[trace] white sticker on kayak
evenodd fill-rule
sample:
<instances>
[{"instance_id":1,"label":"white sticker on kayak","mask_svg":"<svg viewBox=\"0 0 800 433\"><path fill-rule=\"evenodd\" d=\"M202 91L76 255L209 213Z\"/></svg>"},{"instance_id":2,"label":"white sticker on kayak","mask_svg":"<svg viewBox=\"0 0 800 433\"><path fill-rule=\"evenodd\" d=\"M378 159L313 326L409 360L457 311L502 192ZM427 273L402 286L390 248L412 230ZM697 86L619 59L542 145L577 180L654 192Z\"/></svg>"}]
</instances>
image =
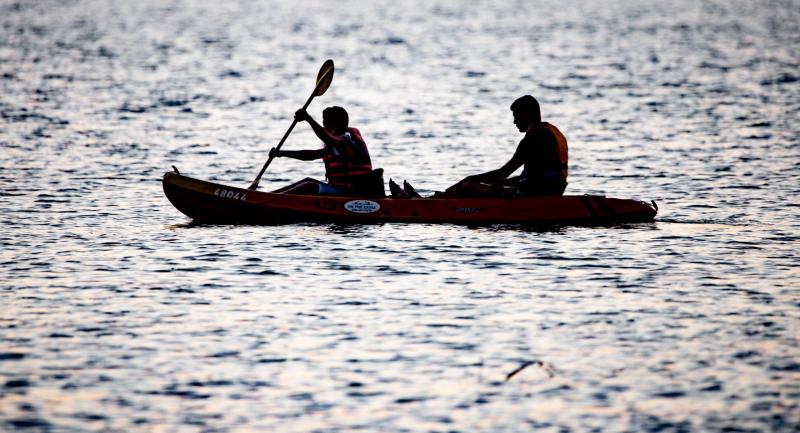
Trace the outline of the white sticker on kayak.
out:
<instances>
[{"instance_id":1,"label":"white sticker on kayak","mask_svg":"<svg viewBox=\"0 0 800 433\"><path fill-rule=\"evenodd\" d=\"M372 213L377 211L380 209L380 205L376 202L368 200L352 200L344 203L344 208L349 211L355 213Z\"/></svg>"}]
</instances>

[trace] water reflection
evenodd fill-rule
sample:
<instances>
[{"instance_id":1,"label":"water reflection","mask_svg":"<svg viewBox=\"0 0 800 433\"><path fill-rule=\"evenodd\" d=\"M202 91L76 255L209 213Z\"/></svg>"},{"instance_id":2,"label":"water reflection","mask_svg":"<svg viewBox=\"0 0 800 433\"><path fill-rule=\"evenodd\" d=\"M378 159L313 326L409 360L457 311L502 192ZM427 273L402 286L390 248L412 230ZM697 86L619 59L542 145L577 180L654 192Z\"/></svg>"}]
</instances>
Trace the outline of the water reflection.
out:
<instances>
[{"instance_id":1,"label":"water reflection","mask_svg":"<svg viewBox=\"0 0 800 433\"><path fill-rule=\"evenodd\" d=\"M0 3L0 198L3 307L0 311L0 431L354 431L650 431L797 431L797 253L798 135L797 8L792 3L602 1L572 5L526 2L448 3L407 0L371 4L211 2L104 2L84 1ZM190 222L164 199L159 176L173 164L188 176L247 186L308 92L307 75L329 56L337 61L337 77L327 93L309 109L316 116L325 105L345 105L362 128L375 163L388 177L409 180L424 193L444 189L460 177L501 165L519 141L506 105L517 96L531 92L570 140L570 193L656 199L662 209L656 223L558 227L373 224L203 225ZM263 191L322 173L317 165L280 161L264 176ZM303 149L317 139L307 130L297 130L284 148Z\"/></svg>"}]
</instances>

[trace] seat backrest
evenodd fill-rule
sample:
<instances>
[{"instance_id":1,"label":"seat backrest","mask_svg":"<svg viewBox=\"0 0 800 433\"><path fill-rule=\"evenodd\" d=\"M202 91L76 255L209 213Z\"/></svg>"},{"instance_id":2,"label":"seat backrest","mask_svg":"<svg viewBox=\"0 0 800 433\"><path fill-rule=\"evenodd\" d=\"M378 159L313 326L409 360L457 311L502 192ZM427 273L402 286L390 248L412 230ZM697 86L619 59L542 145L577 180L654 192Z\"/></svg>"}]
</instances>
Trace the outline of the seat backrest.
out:
<instances>
[{"instance_id":1,"label":"seat backrest","mask_svg":"<svg viewBox=\"0 0 800 433\"><path fill-rule=\"evenodd\" d=\"M383 175L384 170L381 168L371 170L369 173L359 177L357 181L353 182L356 191L361 195L372 197L385 197L385 191Z\"/></svg>"}]
</instances>

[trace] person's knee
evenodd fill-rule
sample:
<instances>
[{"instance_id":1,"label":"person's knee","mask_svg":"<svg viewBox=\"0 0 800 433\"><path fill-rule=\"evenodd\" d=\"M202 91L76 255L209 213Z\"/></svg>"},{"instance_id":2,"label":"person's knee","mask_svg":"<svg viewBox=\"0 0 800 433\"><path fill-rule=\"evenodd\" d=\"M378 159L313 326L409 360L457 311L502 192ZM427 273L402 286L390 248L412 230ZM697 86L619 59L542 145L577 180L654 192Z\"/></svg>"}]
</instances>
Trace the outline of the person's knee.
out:
<instances>
[{"instance_id":1,"label":"person's knee","mask_svg":"<svg viewBox=\"0 0 800 433\"><path fill-rule=\"evenodd\" d=\"M293 187L290 190L286 191L287 193L305 195L315 195L319 194L319 183L311 179L311 181L302 181L298 183Z\"/></svg>"}]
</instances>

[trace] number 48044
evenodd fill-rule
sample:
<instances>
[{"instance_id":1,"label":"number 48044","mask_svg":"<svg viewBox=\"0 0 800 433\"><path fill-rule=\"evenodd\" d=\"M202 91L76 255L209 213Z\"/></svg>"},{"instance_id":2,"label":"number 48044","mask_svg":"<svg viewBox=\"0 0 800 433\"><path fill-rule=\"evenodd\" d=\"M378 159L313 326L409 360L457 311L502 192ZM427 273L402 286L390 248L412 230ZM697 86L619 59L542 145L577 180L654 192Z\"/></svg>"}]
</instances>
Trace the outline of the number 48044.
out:
<instances>
[{"instance_id":1,"label":"number 48044","mask_svg":"<svg viewBox=\"0 0 800 433\"><path fill-rule=\"evenodd\" d=\"M224 198L232 199L237 200L242 200L242 201L246 200L246 193L242 193L234 191L216 188L214 192L214 195Z\"/></svg>"}]
</instances>

